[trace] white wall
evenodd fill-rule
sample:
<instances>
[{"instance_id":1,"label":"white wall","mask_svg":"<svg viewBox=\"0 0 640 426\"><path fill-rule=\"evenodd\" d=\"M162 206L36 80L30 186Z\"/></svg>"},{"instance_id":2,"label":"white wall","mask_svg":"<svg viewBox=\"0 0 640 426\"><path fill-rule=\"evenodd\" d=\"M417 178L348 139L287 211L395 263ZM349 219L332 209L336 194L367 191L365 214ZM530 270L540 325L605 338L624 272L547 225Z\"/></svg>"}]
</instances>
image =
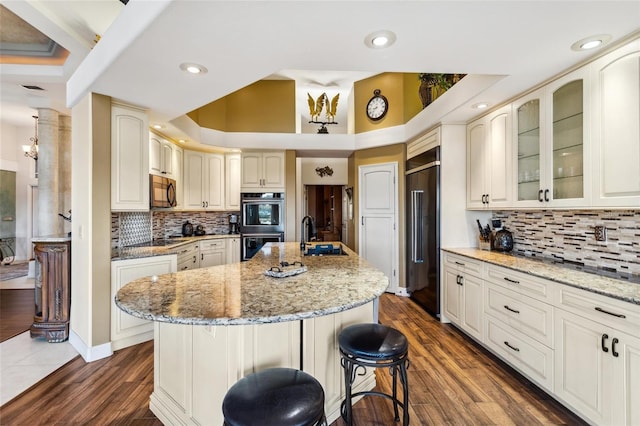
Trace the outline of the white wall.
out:
<instances>
[{"instance_id":1,"label":"white wall","mask_svg":"<svg viewBox=\"0 0 640 426\"><path fill-rule=\"evenodd\" d=\"M347 185L348 181L347 169L348 165L348 160L345 158L301 158L301 177L303 185ZM316 168L323 168L328 166L333 170L333 174L322 177L317 174Z\"/></svg>"},{"instance_id":2,"label":"white wall","mask_svg":"<svg viewBox=\"0 0 640 426\"><path fill-rule=\"evenodd\" d=\"M29 259L31 247L29 221L28 200L32 186L37 186L37 179L33 178L35 167L35 161L23 155L22 146L31 143L30 138L34 136L34 126L27 127L15 126L2 120L0 128L0 169L16 172L16 252L15 261L24 261Z\"/></svg>"}]
</instances>

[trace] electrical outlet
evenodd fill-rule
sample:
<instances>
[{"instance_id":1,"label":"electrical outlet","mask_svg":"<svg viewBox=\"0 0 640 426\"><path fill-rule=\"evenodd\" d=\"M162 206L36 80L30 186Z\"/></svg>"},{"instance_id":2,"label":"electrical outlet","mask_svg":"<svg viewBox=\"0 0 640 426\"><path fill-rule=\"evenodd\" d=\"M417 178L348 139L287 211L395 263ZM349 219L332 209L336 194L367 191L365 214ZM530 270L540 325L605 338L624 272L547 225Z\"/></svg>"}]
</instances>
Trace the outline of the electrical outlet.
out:
<instances>
[{"instance_id":1,"label":"electrical outlet","mask_svg":"<svg viewBox=\"0 0 640 426\"><path fill-rule=\"evenodd\" d=\"M603 226L595 226L594 229L594 234L596 241L606 241L606 228Z\"/></svg>"}]
</instances>

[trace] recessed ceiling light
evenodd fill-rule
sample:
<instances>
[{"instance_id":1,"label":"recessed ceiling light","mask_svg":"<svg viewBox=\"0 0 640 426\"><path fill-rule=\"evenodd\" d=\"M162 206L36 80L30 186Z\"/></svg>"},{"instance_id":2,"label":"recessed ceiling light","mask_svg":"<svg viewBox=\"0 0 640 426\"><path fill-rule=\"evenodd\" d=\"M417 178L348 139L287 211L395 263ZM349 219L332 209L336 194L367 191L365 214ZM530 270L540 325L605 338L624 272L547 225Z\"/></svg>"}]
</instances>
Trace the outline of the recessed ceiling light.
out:
<instances>
[{"instance_id":1,"label":"recessed ceiling light","mask_svg":"<svg viewBox=\"0 0 640 426\"><path fill-rule=\"evenodd\" d=\"M153 127L155 129L162 129L165 127L159 124L154 124Z\"/></svg>"},{"instance_id":2,"label":"recessed ceiling light","mask_svg":"<svg viewBox=\"0 0 640 426\"><path fill-rule=\"evenodd\" d=\"M202 65L194 63L184 63L180 64L180 69L186 72L193 74L203 74L208 72L207 68Z\"/></svg>"},{"instance_id":3,"label":"recessed ceiling light","mask_svg":"<svg viewBox=\"0 0 640 426\"><path fill-rule=\"evenodd\" d=\"M381 30L370 34L366 36L364 41L367 46L371 48L376 49L385 48L391 46L395 42L396 38L395 34L393 32L386 30Z\"/></svg>"},{"instance_id":4,"label":"recessed ceiling light","mask_svg":"<svg viewBox=\"0 0 640 426\"><path fill-rule=\"evenodd\" d=\"M602 34L585 38L580 40L576 42L571 45L571 49L575 51L582 51L591 49L602 46L606 44L610 41L612 37L606 34Z\"/></svg>"},{"instance_id":5,"label":"recessed ceiling light","mask_svg":"<svg viewBox=\"0 0 640 426\"><path fill-rule=\"evenodd\" d=\"M179 139L179 142L182 143L186 143L187 141L183 139Z\"/></svg>"},{"instance_id":6,"label":"recessed ceiling light","mask_svg":"<svg viewBox=\"0 0 640 426\"><path fill-rule=\"evenodd\" d=\"M473 105L472 104L472 108L479 109L484 109L488 107L489 105L488 103L484 102L479 102L481 103L477 103Z\"/></svg>"}]
</instances>

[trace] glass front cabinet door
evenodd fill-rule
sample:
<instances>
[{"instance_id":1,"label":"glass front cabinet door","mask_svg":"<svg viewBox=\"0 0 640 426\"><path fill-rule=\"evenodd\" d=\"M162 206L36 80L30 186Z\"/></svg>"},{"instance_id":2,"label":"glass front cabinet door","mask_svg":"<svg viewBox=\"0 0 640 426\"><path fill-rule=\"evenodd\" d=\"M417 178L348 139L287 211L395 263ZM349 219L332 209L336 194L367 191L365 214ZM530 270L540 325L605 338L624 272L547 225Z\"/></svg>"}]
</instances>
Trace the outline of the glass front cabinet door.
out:
<instances>
[{"instance_id":1,"label":"glass front cabinet door","mask_svg":"<svg viewBox=\"0 0 640 426\"><path fill-rule=\"evenodd\" d=\"M549 126L546 130L547 140L547 175L550 179L548 185L543 190L542 197L544 202L554 206L565 207L583 206L588 204L589 200L587 186L590 182L585 173L588 169L583 166L589 163L589 135L585 128L589 122L588 111L588 83L584 77L586 73L584 69L567 75L547 86L546 97L548 109L548 122Z\"/></svg>"},{"instance_id":2,"label":"glass front cabinet door","mask_svg":"<svg viewBox=\"0 0 640 426\"><path fill-rule=\"evenodd\" d=\"M539 90L517 101L513 106L514 125L515 133L516 157L514 162L515 168L515 177L517 181L515 203L519 205L536 207L540 204L539 197L539 191L545 185L540 181L545 179L541 172L543 147L542 146L543 124L542 119L543 115L541 97L543 91Z\"/></svg>"},{"instance_id":3,"label":"glass front cabinet door","mask_svg":"<svg viewBox=\"0 0 640 426\"><path fill-rule=\"evenodd\" d=\"M525 96L513 103L514 129L514 176L517 182L514 204L519 207L544 208L585 206L588 202L587 180L583 166L588 160L588 134L584 131L587 120L585 108L587 104L584 71L579 70Z\"/></svg>"}]
</instances>

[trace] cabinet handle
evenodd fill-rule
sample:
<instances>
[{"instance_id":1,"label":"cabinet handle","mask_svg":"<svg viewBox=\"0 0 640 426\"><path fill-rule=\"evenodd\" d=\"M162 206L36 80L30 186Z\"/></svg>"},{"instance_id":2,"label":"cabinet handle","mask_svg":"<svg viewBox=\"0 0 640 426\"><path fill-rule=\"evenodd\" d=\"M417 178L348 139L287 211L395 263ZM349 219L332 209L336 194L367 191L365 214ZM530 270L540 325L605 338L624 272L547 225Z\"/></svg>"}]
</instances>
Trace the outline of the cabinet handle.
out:
<instances>
[{"instance_id":1,"label":"cabinet handle","mask_svg":"<svg viewBox=\"0 0 640 426\"><path fill-rule=\"evenodd\" d=\"M463 284L463 279L464 277L460 275L458 275L458 279L457 282L461 287Z\"/></svg>"},{"instance_id":2,"label":"cabinet handle","mask_svg":"<svg viewBox=\"0 0 640 426\"><path fill-rule=\"evenodd\" d=\"M456 284L460 285L460 275L456 275Z\"/></svg>"},{"instance_id":3,"label":"cabinet handle","mask_svg":"<svg viewBox=\"0 0 640 426\"><path fill-rule=\"evenodd\" d=\"M204 206L208 208L209 204L207 200L206 202L206 206Z\"/></svg>"},{"instance_id":4,"label":"cabinet handle","mask_svg":"<svg viewBox=\"0 0 640 426\"><path fill-rule=\"evenodd\" d=\"M601 348L604 353L608 352L609 350L606 346L606 340L608 339L608 335L606 333L601 336Z\"/></svg>"},{"instance_id":5,"label":"cabinet handle","mask_svg":"<svg viewBox=\"0 0 640 426\"><path fill-rule=\"evenodd\" d=\"M539 202L543 202L543 197L542 199L543 191L542 189L539 190L539 194L538 198Z\"/></svg>"},{"instance_id":6,"label":"cabinet handle","mask_svg":"<svg viewBox=\"0 0 640 426\"><path fill-rule=\"evenodd\" d=\"M600 312L613 316L620 318L626 318L626 316L627 315L614 313L603 309L599 307L595 307L594 309L599 312Z\"/></svg>"},{"instance_id":7,"label":"cabinet handle","mask_svg":"<svg viewBox=\"0 0 640 426\"><path fill-rule=\"evenodd\" d=\"M508 341L504 341L504 344L511 349L517 352L521 351L520 350L519 348L515 347L510 344L509 343Z\"/></svg>"},{"instance_id":8,"label":"cabinet handle","mask_svg":"<svg viewBox=\"0 0 640 426\"><path fill-rule=\"evenodd\" d=\"M485 194L482 194L481 199L482 204L485 204Z\"/></svg>"},{"instance_id":9,"label":"cabinet handle","mask_svg":"<svg viewBox=\"0 0 640 426\"><path fill-rule=\"evenodd\" d=\"M188 269L188 266L184 266L183 265L182 270L184 270Z\"/></svg>"},{"instance_id":10,"label":"cabinet handle","mask_svg":"<svg viewBox=\"0 0 640 426\"><path fill-rule=\"evenodd\" d=\"M615 347L618 342L619 342L618 338L613 338L612 340L612 344L611 351L612 349L612 354L614 357L618 357L619 355L619 353L617 352Z\"/></svg>"},{"instance_id":11,"label":"cabinet handle","mask_svg":"<svg viewBox=\"0 0 640 426\"><path fill-rule=\"evenodd\" d=\"M202 206L204 209L205 205L205 203L203 200L202 202Z\"/></svg>"},{"instance_id":12,"label":"cabinet handle","mask_svg":"<svg viewBox=\"0 0 640 426\"><path fill-rule=\"evenodd\" d=\"M193 263L196 263L197 261L197 257L195 254L193 257Z\"/></svg>"},{"instance_id":13,"label":"cabinet handle","mask_svg":"<svg viewBox=\"0 0 640 426\"><path fill-rule=\"evenodd\" d=\"M546 202L547 202L551 201L549 199L549 189L545 189L544 194L544 198Z\"/></svg>"},{"instance_id":14,"label":"cabinet handle","mask_svg":"<svg viewBox=\"0 0 640 426\"><path fill-rule=\"evenodd\" d=\"M511 308L507 305L504 305L504 308L511 312L518 314L521 312L519 311Z\"/></svg>"},{"instance_id":15,"label":"cabinet handle","mask_svg":"<svg viewBox=\"0 0 640 426\"><path fill-rule=\"evenodd\" d=\"M489 194L485 194L485 203L488 204L489 204Z\"/></svg>"},{"instance_id":16,"label":"cabinet handle","mask_svg":"<svg viewBox=\"0 0 640 426\"><path fill-rule=\"evenodd\" d=\"M462 266L465 266L465 264L461 262L455 261L455 264Z\"/></svg>"},{"instance_id":17,"label":"cabinet handle","mask_svg":"<svg viewBox=\"0 0 640 426\"><path fill-rule=\"evenodd\" d=\"M365 225L364 222L364 216L362 216L361 221L361 225L364 226Z\"/></svg>"},{"instance_id":18,"label":"cabinet handle","mask_svg":"<svg viewBox=\"0 0 640 426\"><path fill-rule=\"evenodd\" d=\"M204 256L205 255L201 254L201 260L204 260Z\"/></svg>"},{"instance_id":19,"label":"cabinet handle","mask_svg":"<svg viewBox=\"0 0 640 426\"><path fill-rule=\"evenodd\" d=\"M516 280L511 279L507 277L504 277L504 281L505 280L512 283L516 284L520 284L520 282Z\"/></svg>"}]
</instances>

